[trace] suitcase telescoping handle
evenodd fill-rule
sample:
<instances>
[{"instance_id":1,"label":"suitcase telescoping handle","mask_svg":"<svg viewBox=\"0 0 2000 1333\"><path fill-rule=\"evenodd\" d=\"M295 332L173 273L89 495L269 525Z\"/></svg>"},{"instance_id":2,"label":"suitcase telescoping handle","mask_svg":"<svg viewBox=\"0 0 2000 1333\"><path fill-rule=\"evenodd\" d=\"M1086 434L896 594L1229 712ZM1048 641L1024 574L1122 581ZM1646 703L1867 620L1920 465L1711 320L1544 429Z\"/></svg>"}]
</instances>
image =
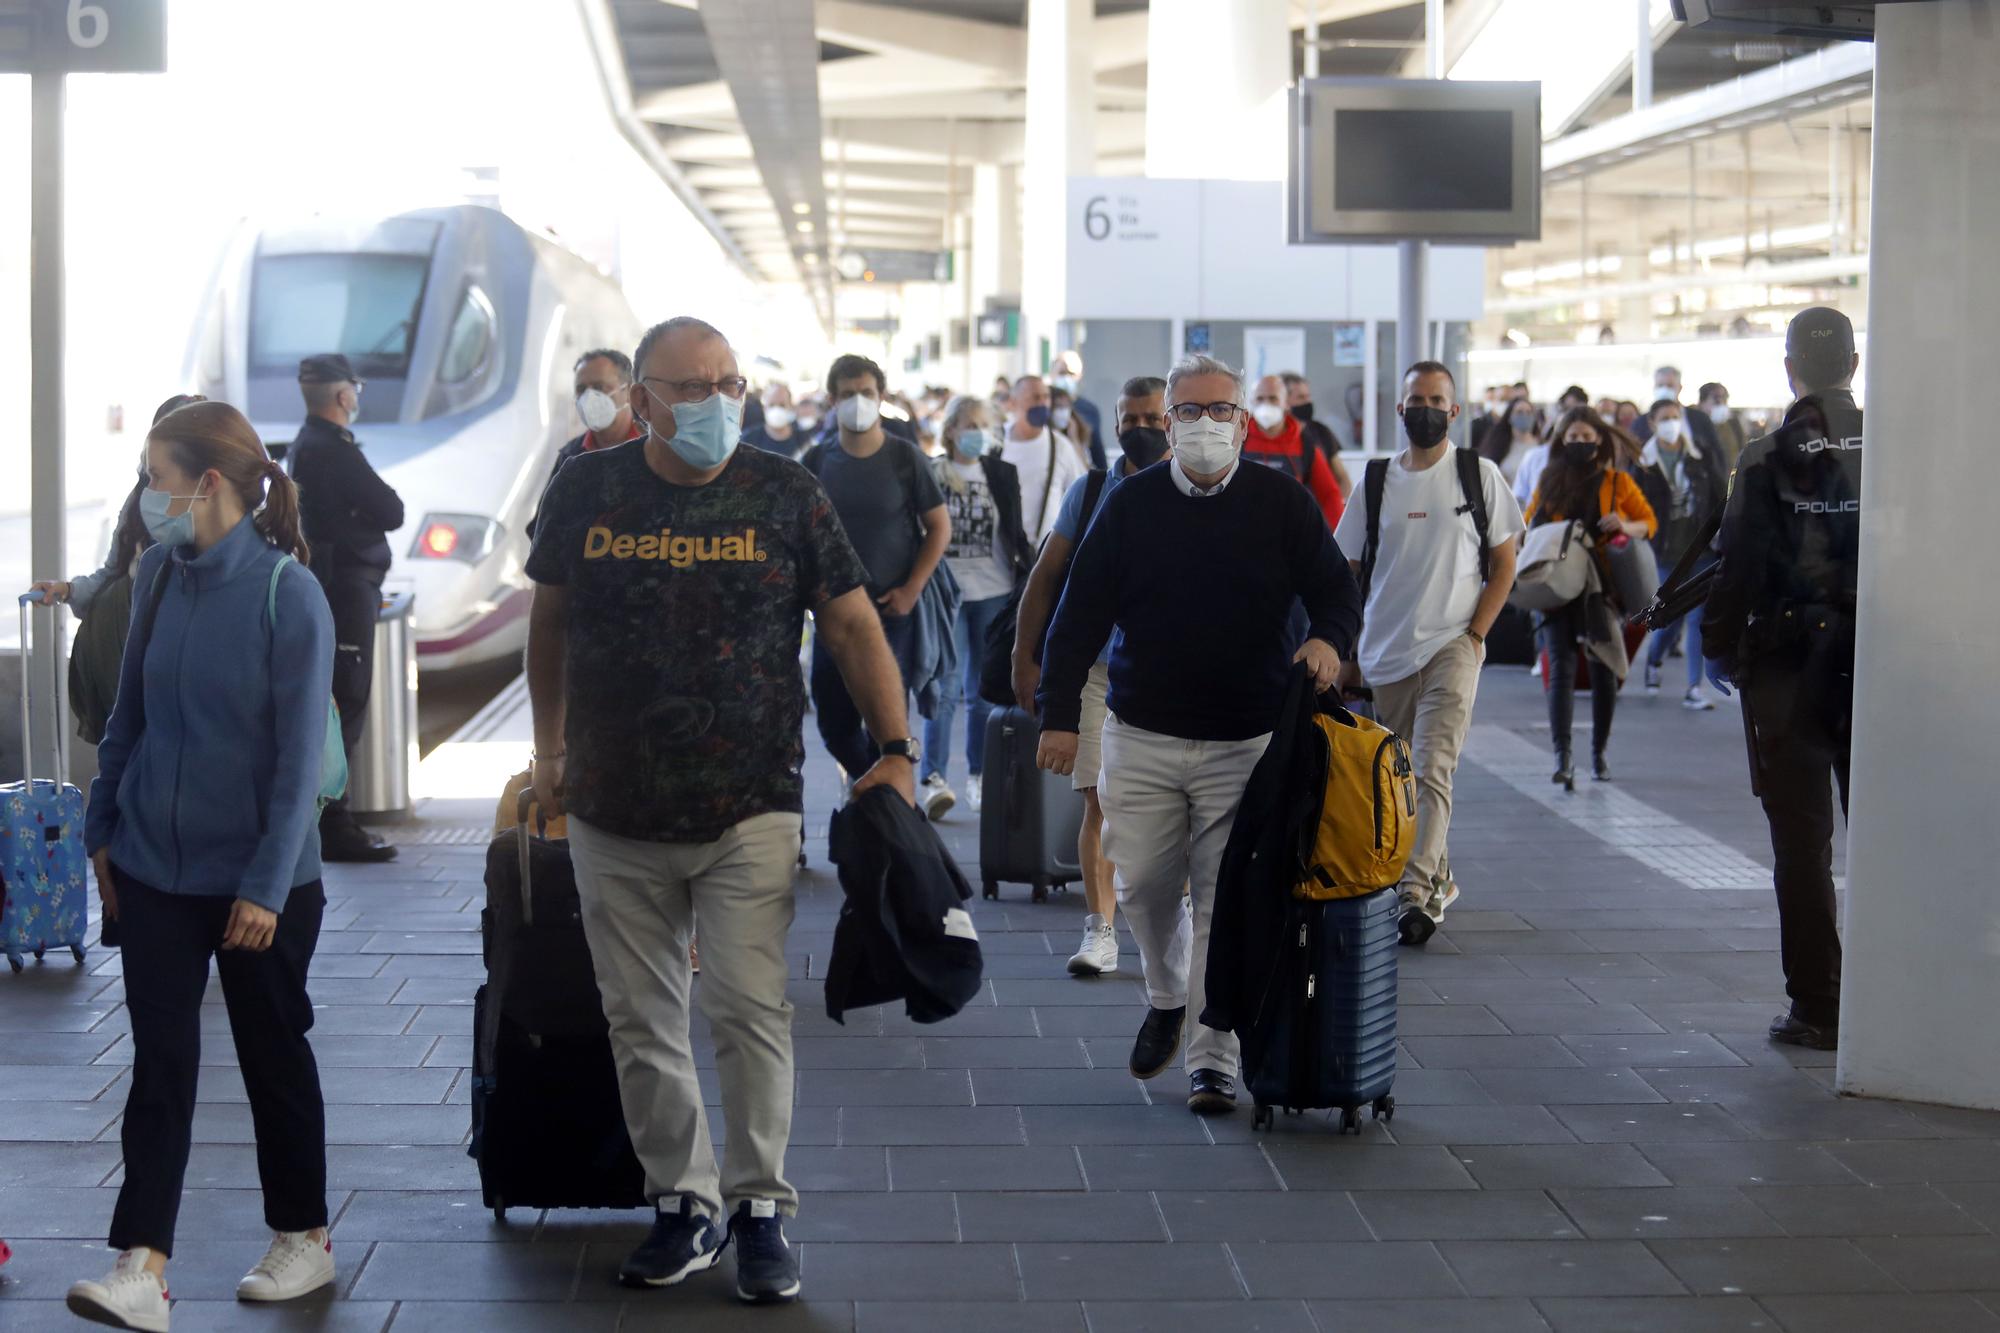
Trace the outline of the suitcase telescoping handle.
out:
<instances>
[{"instance_id":1,"label":"suitcase telescoping handle","mask_svg":"<svg viewBox=\"0 0 2000 1333\"><path fill-rule=\"evenodd\" d=\"M537 806L532 782L520 791L517 798L517 841L524 924L533 925L533 909L531 885L531 819L545 832L548 823Z\"/></svg>"},{"instance_id":2,"label":"suitcase telescoping handle","mask_svg":"<svg viewBox=\"0 0 2000 1333\"><path fill-rule=\"evenodd\" d=\"M19 596L20 664L20 707L23 780L32 791L33 746L32 711L29 677L31 664L31 636L30 607L41 600L41 594L31 591ZM60 788L67 772L67 745L65 732L63 676L59 651L54 651L53 639L50 657L55 722L57 770L51 781ZM53 609L57 604L51 600L48 605Z\"/></svg>"}]
</instances>

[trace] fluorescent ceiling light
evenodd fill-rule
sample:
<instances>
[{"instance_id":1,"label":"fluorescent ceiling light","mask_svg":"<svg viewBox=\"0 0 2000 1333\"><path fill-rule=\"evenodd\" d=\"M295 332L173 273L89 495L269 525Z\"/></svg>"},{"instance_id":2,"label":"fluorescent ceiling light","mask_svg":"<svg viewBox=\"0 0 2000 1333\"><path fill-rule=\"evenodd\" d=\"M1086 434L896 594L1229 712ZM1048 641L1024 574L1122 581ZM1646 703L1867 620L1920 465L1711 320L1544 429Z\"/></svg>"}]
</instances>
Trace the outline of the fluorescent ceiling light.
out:
<instances>
[{"instance_id":1,"label":"fluorescent ceiling light","mask_svg":"<svg viewBox=\"0 0 2000 1333\"><path fill-rule=\"evenodd\" d=\"M1630 61L1636 41L1636 20L1629 0L1504 0L1458 61L1448 70L1448 77L1460 80L1540 80L1542 84L1542 121L1545 138L1557 132ZM1670 0L1650 0L1650 20L1655 29L1670 17Z\"/></svg>"}]
</instances>

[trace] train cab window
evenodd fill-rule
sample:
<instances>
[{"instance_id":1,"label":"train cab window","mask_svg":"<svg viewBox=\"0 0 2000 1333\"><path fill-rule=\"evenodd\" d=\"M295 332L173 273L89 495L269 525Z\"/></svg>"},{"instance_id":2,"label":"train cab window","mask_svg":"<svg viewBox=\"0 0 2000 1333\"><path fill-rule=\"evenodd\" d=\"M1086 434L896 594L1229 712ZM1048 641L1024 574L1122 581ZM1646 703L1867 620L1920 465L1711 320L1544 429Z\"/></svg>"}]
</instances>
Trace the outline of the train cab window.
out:
<instances>
[{"instance_id":1,"label":"train cab window","mask_svg":"<svg viewBox=\"0 0 2000 1333\"><path fill-rule=\"evenodd\" d=\"M365 377L394 378L406 375L429 267L428 256L367 253L304 253L260 256L255 263L248 353L252 370L291 371L301 357L332 351L345 354Z\"/></svg>"},{"instance_id":2,"label":"train cab window","mask_svg":"<svg viewBox=\"0 0 2000 1333\"><path fill-rule=\"evenodd\" d=\"M479 287L468 287L450 327L439 373L440 380L449 384L462 383L474 375L485 362L493 342L494 314L491 304Z\"/></svg>"}]
</instances>

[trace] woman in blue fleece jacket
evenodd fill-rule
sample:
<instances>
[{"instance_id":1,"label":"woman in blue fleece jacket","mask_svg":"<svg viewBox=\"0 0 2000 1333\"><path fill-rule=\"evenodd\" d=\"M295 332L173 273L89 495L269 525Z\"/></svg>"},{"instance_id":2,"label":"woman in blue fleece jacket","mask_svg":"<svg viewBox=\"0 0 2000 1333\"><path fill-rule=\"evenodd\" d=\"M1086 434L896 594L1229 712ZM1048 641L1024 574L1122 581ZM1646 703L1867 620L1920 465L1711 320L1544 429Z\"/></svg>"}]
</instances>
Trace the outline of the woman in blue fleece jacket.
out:
<instances>
[{"instance_id":1,"label":"woman in blue fleece jacket","mask_svg":"<svg viewBox=\"0 0 2000 1333\"><path fill-rule=\"evenodd\" d=\"M134 1059L121 1136L125 1172L108 1238L120 1259L104 1279L76 1283L67 1297L72 1311L118 1327L165 1331L169 1324L164 1268L172 1247L195 1106L202 998L214 956L255 1128L270 1250L237 1287L239 1299L283 1300L327 1284L333 1275L325 1192L324 1112L314 1058L306 1036L314 1017L305 984L324 909L317 835L317 799L334 653L331 612L306 562L296 491L237 409L205 401L169 413L149 432L141 510L156 545L139 563L117 699L103 741L85 824L106 920L120 935Z\"/></svg>"}]
</instances>

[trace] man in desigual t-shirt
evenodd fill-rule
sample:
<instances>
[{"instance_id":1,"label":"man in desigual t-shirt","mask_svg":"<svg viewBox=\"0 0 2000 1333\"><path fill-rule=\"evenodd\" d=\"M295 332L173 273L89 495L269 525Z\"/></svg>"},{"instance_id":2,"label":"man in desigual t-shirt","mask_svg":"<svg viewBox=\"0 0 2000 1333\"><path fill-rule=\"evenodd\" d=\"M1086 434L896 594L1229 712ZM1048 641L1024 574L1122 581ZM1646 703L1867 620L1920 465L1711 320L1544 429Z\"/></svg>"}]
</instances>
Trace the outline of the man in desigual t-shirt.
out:
<instances>
[{"instance_id":1,"label":"man in desigual t-shirt","mask_svg":"<svg viewBox=\"0 0 2000 1333\"><path fill-rule=\"evenodd\" d=\"M536 795L548 812L566 811L585 927L617 1061L624 1114L657 1212L654 1228L620 1270L627 1285L667 1286L716 1263L725 1244L736 1243L739 1295L756 1302L791 1301L799 1291L798 1263L781 1229L798 1200L783 1171L792 1111L793 1070L784 940L794 915L792 885L801 832L804 690L797 650L807 610L884 755L854 786L889 785L914 804L914 758L900 674L865 586L867 575L819 483L788 458L738 446L745 383L727 339L703 321L682 317L649 329L636 352L633 411L647 438L628 447L578 456L551 483L527 569L535 584L527 670L534 717ZM689 939L698 913L704 966L701 999L714 1036L727 1134L726 1165L718 1171L689 1043Z\"/></svg>"}]
</instances>

